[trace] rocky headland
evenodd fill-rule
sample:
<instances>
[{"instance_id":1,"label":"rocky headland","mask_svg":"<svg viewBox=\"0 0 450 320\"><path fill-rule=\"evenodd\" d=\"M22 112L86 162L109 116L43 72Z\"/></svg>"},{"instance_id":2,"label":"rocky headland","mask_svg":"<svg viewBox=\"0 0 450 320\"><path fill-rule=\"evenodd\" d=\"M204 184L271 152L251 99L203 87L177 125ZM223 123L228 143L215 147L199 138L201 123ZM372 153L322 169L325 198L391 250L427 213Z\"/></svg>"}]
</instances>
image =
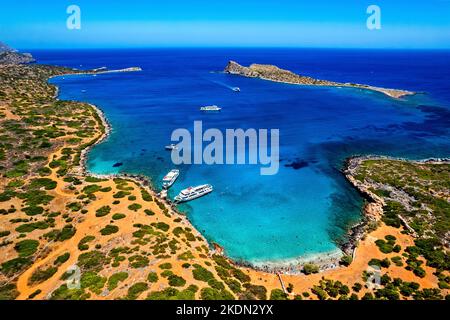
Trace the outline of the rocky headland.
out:
<instances>
[{"instance_id":1,"label":"rocky headland","mask_svg":"<svg viewBox=\"0 0 450 320\"><path fill-rule=\"evenodd\" d=\"M5 44L1 42L0 43L0 65L9 65L24 64L31 63L35 62L35 60L31 54L27 53L19 53L18 51L11 48Z\"/></svg>"}]
</instances>

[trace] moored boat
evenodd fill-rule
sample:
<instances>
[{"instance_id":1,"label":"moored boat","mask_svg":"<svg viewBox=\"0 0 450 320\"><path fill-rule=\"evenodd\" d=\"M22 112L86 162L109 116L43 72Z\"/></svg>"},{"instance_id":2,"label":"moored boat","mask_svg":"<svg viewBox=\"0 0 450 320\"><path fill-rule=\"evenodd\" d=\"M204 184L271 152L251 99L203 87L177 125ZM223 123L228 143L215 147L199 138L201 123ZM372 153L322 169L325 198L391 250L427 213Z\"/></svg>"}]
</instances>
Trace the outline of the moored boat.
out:
<instances>
[{"instance_id":1,"label":"moored boat","mask_svg":"<svg viewBox=\"0 0 450 320\"><path fill-rule=\"evenodd\" d=\"M175 182L179 176L180 172L179 170L175 169L173 170L172 170L164 177L162 181L163 183L163 188L167 189L171 187Z\"/></svg>"},{"instance_id":2,"label":"moored boat","mask_svg":"<svg viewBox=\"0 0 450 320\"><path fill-rule=\"evenodd\" d=\"M215 105L211 105L213 106L208 106L202 107L199 109L203 112L218 112L222 110L223 109Z\"/></svg>"},{"instance_id":3,"label":"moored boat","mask_svg":"<svg viewBox=\"0 0 450 320\"><path fill-rule=\"evenodd\" d=\"M171 145L167 145L165 148L165 149L170 151L175 150L179 149L178 148L175 144L169 144Z\"/></svg>"},{"instance_id":4,"label":"moored boat","mask_svg":"<svg viewBox=\"0 0 450 320\"><path fill-rule=\"evenodd\" d=\"M186 189L181 191L179 195L175 197L175 201L178 203L190 201L204 196L214 191L212 185L206 184L207 185L203 185L195 187L190 187Z\"/></svg>"}]
</instances>

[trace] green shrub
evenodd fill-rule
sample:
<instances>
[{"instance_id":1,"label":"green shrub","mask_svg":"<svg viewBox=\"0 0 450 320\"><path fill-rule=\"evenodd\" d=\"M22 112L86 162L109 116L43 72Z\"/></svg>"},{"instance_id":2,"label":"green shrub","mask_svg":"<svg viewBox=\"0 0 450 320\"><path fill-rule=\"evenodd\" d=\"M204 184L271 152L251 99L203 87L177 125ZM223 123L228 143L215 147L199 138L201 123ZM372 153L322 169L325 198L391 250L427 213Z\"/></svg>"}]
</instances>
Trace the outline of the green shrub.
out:
<instances>
[{"instance_id":1,"label":"green shrub","mask_svg":"<svg viewBox=\"0 0 450 320\"><path fill-rule=\"evenodd\" d=\"M9 236L11 232L9 231L0 231L0 238L4 237Z\"/></svg>"},{"instance_id":2,"label":"green shrub","mask_svg":"<svg viewBox=\"0 0 450 320\"><path fill-rule=\"evenodd\" d=\"M85 186L82 190L82 192L89 195L100 191L101 190L101 186L97 185L93 184L95 185L91 185Z\"/></svg>"},{"instance_id":3,"label":"green shrub","mask_svg":"<svg viewBox=\"0 0 450 320\"><path fill-rule=\"evenodd\" d=\"M282 291L284 290L278 289L274 289L271 291L270 300L287 300L288 298L287 294Z\"/></svg>"},{"instance_id":4,"label":"green shrub","mask_svg":"<svg viewBox=\"0 0 450 320\"><path fill-rule=\"evenodd\" d=\"M246 290L242 295L251 298L252 300L256 299L261 300L266 300L267 298L267 289L263 286L257 285L253 285L249 283L245 283L244 286Z\"/></svg>"},{"instance_id":5,"label":"green shrub","mask_svg":"<svg viewBox=\"0 0 450 320\"><path fill-rule=\"evenodd\" d=\"M158 229L163 230L161 231L167 232L170 228L171 227L167 224L163 222L159 222L153 225Z\"/></svg>"},{"instance_id":6,"label":"green shrub","mask_svg":"<svg viewBox=\"0 0 450 320\"><path fill-rule=\"evenodd\" d=\"M379 249L382 253L388 254L392 252L393 252L393 245L383 240L379 239L380 240L376 240L375 242Z\"/></svg>"},{"instance_id":7,"label":"green shrub","mask_svg":"<svg viewBox=\"0 0 450 320\"><path fill-rule=\"evenodd\" d=\"M88 243L96 239L95 238L94 236L86 236L82 239L81 239L78 245L78 249L81 251L85 251L89 249L89 247Z\"/></svg>"},{"instance_id":8,"label":"green shrub","mask_svg":"<svg viewBox=\"0 0 450 320\"><path fill-rule=\"evenodd\" d=\"M58 268L56 267L50 267L46 269L37 269L31 276L29 280L29 284L36 284L44 282L49 279L57 272Z\"/></svg>"},{"instance_id":9,"label":"green shrub","mask_svg":"<svg viewBox=\"0 0 450 320\"><path fill-rule=\"evenodd\" d=\"M168 277L169 283L170 286L177 287L181 287L185 286L186 282L182 277L176 275L172 275Z\"/></svg>"},{"instance_id":10,"label":"green shrub","mask_svg":"<svg viewBox=\"0 0 450 320\"><path fill-rule=\"evenodd\" d=\"M156 283L158 280L158 276L156 272L150 272L147 278L148 281L152 283Z\"/></svg>"},{"instance_id":11,"label":"green shrub","mask_svg":"<svg viewBox=\"0 0 450 320\"><path fill-rule=\"evenodd\" d=\"M182 291L179 291L178 289L171 287L167 288L162 291L156 292L152 292L148 295L147 300L195 300L195 294L198 290L198 286L192 285L186 289Z\"/></svg>"},{"instance_id":12,"label":"green shrub","mask_svg":"<svg viewBox=\"0 0 450 320\"><path fill-rule=\"evenodd\" d=\"M161 264L159 267L159 268L164 270L171 269L172 269L172 264L170 263L163 263L165 264Z\"/></svg>"},{"instance_id":13,"label":"green shrub","mask_svg":"<svg viewBox=\"0 0 450 320\"><path fill-rule=\"evenodd\" d=\"M142 205L135 203L128 206L128 208L129 210L137 212L138 210L142 208Z\"/></svg>"},{"instance_id":14,"label":"green shrub","mask_svg":"<svg viewBox=\"0 0 450 320\"><path fill-rule=\"evenodd\" d=\"M44 230L48 228L49 228L49 224L47 222L43 221L39 221L34 223L24 224L16 228L15 230L20 233L28 233L32 232L37 229Z\"/></svg>"},{"instance_id":15,"label":"green shrub","mask_svg":"<svg viewBox=\"0 0 450 320\"><path fill-rule=\"evenodd\" d=\"M178 258L179 260L186 261L194 259L194 258L193 254L189 251L185 252L179 255Z\"/></svg>"},{"instance_id":16,"label":"green shrub","mask_svg":"<svg viewBox=\"0 0 450 320\"><path fill-rule=\"evenodd\" d=\"M224 281L231 291L235 293L240 293L242 290L240 282L236 280L232 279L225 279Z\"/></svg>"},{"instance_id":17,"label":"green shrub","mask_svg":"<svg viewBox=\"0 0 450 320\"><path fill-rule=\"evenodd\" d=\"M108 280L108 290L111 291L117 288L119 283L125 281L128 277L129 276L127 272L120 272L112 275Z\"/></svg>"},{"instance_id":18,"label":"green shrub","mask_svg":"<svg viewBox=\"0 0 450 320\"><path fill-rule=\"evenodd\" d=\"M20 258L21 257L28 257L34 254L37 250L39 246L39 241L35 240L24 240L22 241L17 243L14 248L18 253Z\"/></svg>"},{"instance_id":19,"label":"green shrub","mask_svg":"<svg viewBox=\"0 0 450 320\"><path fill-rule=\"evenodd\" d=\"M318 286L313 286L312 290L311 288L312 293L313 293L317 296L319 300L326 300L328 297L328 295L325 290Z\"/></svg>"},{"instance_id":20,"label":"green shrub","mask_svg":"<svg viewBox=\"0 0 450 320\"><path fill-rule=\"evenodd\" d=\"M236 268L233 268L231 271L232 275L238 280L242 283L246 283L251 281L250 276L246 274L241 270Z\"/></svg>"},{"instance_id":21,"label":"green shrub","mask_svg":"<svg viewBox=\"0 0 450 320\"><path fill-rule=\"evenodd\" d=\"M113 198L118 199L119 199L123 198L131 194L130 192L123 191L119 191L113 195Z\"/></svg>"},{"instance_id":22,"label":"green shrub","mask_svg":"<svg viewBox=\"0 0 450 320\"><path fill-rule=\"evenodd\" d=\"M200 296L202 300L234 300L234 296L229 292L226 290L219 291L219 290L211 288L203 288L200 293Z\"/></svg>"},{"instance_id":23,"label":"green shrub","mask_svg":"<svg viewBox=\"0 0 450 320\"><path fill-rule=\"evenodd\" d=\"M28 296L28 300L32 300L33 299L38 295L42 293L42 290L38 289ZM0 299L1 301L1 297Z\"/></svg>"},{"instance_id":24,"label":"green shrub","mask_svg":"<svg viewBox=\"0 0 450 320\"><path fill-rule=\"evenodd\" d=\"M152 202L153 200L152 196L145 190L143 189L142 188L141 193L142 197L144 201L148 202Z\"/></svg>"},{"instance_id":25,"label":"green shrub","mask_svg":"<svg viewBox=\"0 0 450 320\"><path fill-rule=\"evenodd\" d=\"M125 214L117 213L113 215L112 218L114 220L120 220L126 218L126 215Z\"/></svg>"},{"instance_id":26,"label":"green shrub","mask_svg":"<svg viewBox=\"0 0 450 320\"><path fill-rule=\"evenodd\" d=\"M30 258L20 257L13 259L5 262L1 264L1 266L0 270L4 275L9 276L13 275L20 271L31 264L32 262Z\"/></svg>"},{"instance_id":27,"label":"green shrub","mask_svg":"<svg viewBox=\"0 0 450 320\"><path fill-rule=\"evenodd\" d=\"M128 300L136 300L141 294L147 290L148 290L148 286L147 283L141 282L140 282L133 284L128 290L128 292L126 298Z\"/></svg>"},{"instance_id":28,"label":"green shrub","mask_svg":"<svg viewBox=\"0 0 450 320\"><path fill-rule=\"evenodd\" d=\"M82 274L80 281L82 290L83 289L88 289L94 293L98 295L100 295L105 284L107 280L106 277L99 276L96 272L90 271Z\"/></svg>"},{"instance_id":29,"label":"green shrub","mask_svg":"<svg viewBox=\"0 0 450 320\"><path fill-rule=\"evenodd\" d=\"M13 300L14 300L18 297L20 293L19 293L15 284L11 283L7 284L0 284L0 301Z\"/></svg>"},{"instance_id":30,"label":"green shrub","mask_svg":"<svg viewBox=\"0 0 450 320\"><path fill-rule=\"evenodd\" d=\"M149 260L147 257L139 255L135 255L128 258L131 267L134 268L138 269L146 267L149 265Z\"/></svg>"},{"instance_id":31,"label":"green shrub","mask_svg":"<svg viewBox=\"0 0 450 320\"><path fill-rule=\"evenodd\" d=\"M98 251L89 251L91 252L84 253L79 256L78 261L78 265L82 270L87 272L90 271L99 272L103 267L107 260L105 256L102 252Z\"/></svg>"},{"instance_id":32,"label":"green shrub","mask_svg":"<svg viewBox=\"0 0 450 320\"><path fill-rule=\"evenodd\" d=\"M67 300L71 301L76 300L86 300L90 298L90 294L86 293L83 289L68 289L67 285L65 284L63 285L62 285L51 294L50 300Z\"/></svg>"},{"instance_id":33,"label":"green shrub","mask_svg":"<svg viewBox=\"0 0 450 320\"><path fill-rule=\"evenodd\" d=\"M209 271L200 265L198 264L194 264L193 277L197 280L207 282L212 279L214 279L214 275Z\"/></svg>"},{"instance_id":34,"label":"green shrub","mask_svg":"<svg viewBox=\"0 0 450 320\"><path fill-rule=\"evenodd\" d=\"M26 214L26 215L31 216L39 215L43 213L45 209L39 206L29 206L31 207L26 207L21 210Z\"/></svg>"},{"instance_id":35,"label":"green shrub","mask_svg":"<svg viewBox=\"0 0 450 320\"><path fill-rule=\"evenodd\" d=\"M100 233L104 236L113 234L118 232L119 230L120 229L116 226L112 225L107 225L106 227L100 230Z\"/></svg>"},{"instance_id":36,"label":"green shrub","mask_svg":"<svg viewBox=\"0 0 450 320\"><path fill-rule=\"evenodd\" d=\"M43 188L46 190L54 190L57 186L57 182L47 178L39 178L31 181L30 186L29 184L30 189L39 189Z\"/></svg>"},{"instance_id":37,"label":"green shrub","mask_svg":"<svg viewBox=\"0 0 450 320\"><path fill-rule=\"evenodd\" d=\"M70 257L70 253L68 252L60 256L55 259L54 264L55 265L60 265L66 262L67 262Z\"/></svg>"},{"instance_id":38,"label":"green shrub","mask_svg":"<svg viewBox=\"0 0 450 320\"><path fill-rule=\"evenodd\" d=\"M345 255L341 258L340 263L340 264L344 266L348 266L352 263L353 259L352 256L348 255Z\"/></svg>"},{"instance_id":39,"label":"green shrub","mask_svg":"<svg viewBox=\"0 0 450 320\"><path fill-rule=\"evenodd\" d=\"M313 264L305 264L303 268L303 273L307 275L308 275L320 272L319 271L319 267L317 265Z\"/></svg>"},{"instance_id":40,"label":"green shrub","mask_svg":"<svg viewBox=\"0 0 450 320\"><path fill-rule=\"evenodd\" d=\"M100 208L96 211L96 217L102 217L107 215L111 212L111 208L108 206L104 206Z\"/></svg>"},{"instance_id":41,"label":"green shrub","mask_svg":"<svg viewBox=\"0 0 450 320\"><path fill-rule=\"evenodd\" d=\"M89 176L85 178L85 182L90 183L97 183L102 182L107 180L103 179L97 178Z\"/></svg>"}]
</instances>

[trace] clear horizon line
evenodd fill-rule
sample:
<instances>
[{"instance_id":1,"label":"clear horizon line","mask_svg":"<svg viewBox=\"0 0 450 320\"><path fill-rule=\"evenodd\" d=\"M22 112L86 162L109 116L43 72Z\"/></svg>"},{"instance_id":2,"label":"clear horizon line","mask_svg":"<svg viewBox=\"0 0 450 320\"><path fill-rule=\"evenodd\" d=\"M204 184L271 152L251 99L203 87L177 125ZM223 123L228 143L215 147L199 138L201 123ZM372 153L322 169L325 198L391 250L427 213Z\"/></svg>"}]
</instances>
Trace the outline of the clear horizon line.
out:
<instances>
[{"instance_id":1,"label":"clear horizon line","mask_svg":"<svg viewBox=\"0 0 450 320\"><path fill-rule=\"evenodd\" d=\"M93 47L77 47L71 48L63 46L59 47L16 47L19 51L23 52L27 50L116 50L143 49L141 50L150 49L300 49L323 50L380 50L403 51L450 51L450 47L373 47L355 47L351 46L347 47L342 47L338 46L336 47L298 46L229 46L227 45L221 46L195 45L191 46L164 45L160 46L129 46L125 47L117 46Z\"/></svg>"}]
</instances>

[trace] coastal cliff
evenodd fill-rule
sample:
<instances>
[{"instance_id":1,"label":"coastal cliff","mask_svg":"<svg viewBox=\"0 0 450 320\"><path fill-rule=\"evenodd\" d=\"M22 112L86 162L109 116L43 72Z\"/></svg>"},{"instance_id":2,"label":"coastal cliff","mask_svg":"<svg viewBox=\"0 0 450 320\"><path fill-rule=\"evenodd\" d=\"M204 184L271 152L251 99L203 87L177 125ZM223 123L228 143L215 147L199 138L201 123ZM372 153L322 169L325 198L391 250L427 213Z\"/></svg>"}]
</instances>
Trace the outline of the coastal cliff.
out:
<instances>
[{"instance_id":1,"label":"coastal cliff","mask_svg":"<svg viewBox=\"0 0 450 320\"><path fill-rule=\"evenodd\" d=\"M20 53L1 42L0 43L0 65L9 65L24 64L31 63L35 62L35 60L30 53Z\"/></svg>"},{"instance_id":2,"label":"coastal cliff","mask_svg":"<svg viewBox=\"0 0 450 320\"><path fill-rule=\"evenodd\" d=\"M397 99L409 95L415 94L414 92L403 90L382 88L368 85L351 83L341 83L332 81L317 79L310 77L299 75L288 70L285 70L273 65L253 64L248 67L243 66L234 61L229 61L229 62L224 71L225 73L247 77L252 78L259 78L265 80L284 83L302 85L326 86L339 87L349 87L362 89L380 92L391 97Z\"/></svg>"}]
</instances>

